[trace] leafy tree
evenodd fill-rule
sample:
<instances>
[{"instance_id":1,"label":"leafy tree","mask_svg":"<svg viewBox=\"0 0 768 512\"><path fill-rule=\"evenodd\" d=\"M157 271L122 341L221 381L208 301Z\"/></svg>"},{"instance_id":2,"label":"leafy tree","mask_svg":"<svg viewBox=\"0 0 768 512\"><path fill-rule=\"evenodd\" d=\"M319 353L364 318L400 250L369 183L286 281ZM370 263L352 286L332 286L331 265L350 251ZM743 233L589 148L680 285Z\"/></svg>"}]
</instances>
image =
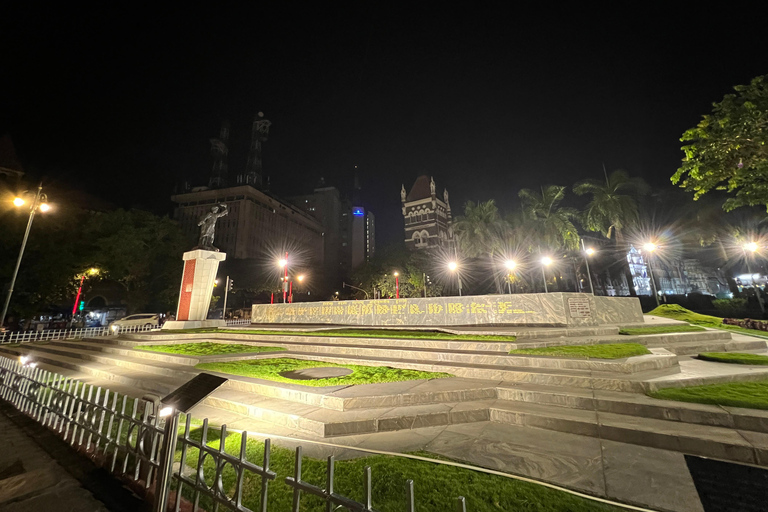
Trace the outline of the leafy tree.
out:
<instances>
[{"instance_id":1,"label":"leafy tree","mask_svg":"<svg viewBox=\"0 0 768 512\"><path fill-rule=\"evenodd\" d=\"M509 231L508 226L501 216L494 200L475 203L469 200L464 207L464 215L457 217L453 225L453 232L462 256L470 258L487 258L494 269L492 273L496 286L497 291L501 292L501 284L496 267L496 256L503 251Z\"/></svg>"},{"instance_id":2,"label":"leafy tree","mask_svg":"<svg viewBox=\"0 0 768 512\"><path fill-rule=\"evenodd\" d=\"M648 191L648 187L642 179L630 176L626 171L618 170L607 176L605 183L599 180L589 179L579 182L572 188L577 195L590 195L591 199L582 215L582 224L586 230L600 232L607 238L621 239L624 228L637 222L638 218L638 209L637 196Z\"/></svg>"},{"instance_id":3,"label":"leafy tree","mask_svg":"<svg viewBox=\"0 0 768 512\"><path fill-rule=\"evenodd\" d=\"M638 218L638 209L637 196L648 192L648 187L642 179L630 176L626 171L618 170L606 176L605 183L599 180L589 179L577 183L573 188L574 192L578 195L590 195L591 199L581 217L582 223L585 229L602 233L608 239L614 238L617 257L623 270L629 286L630 296L635 296L636 292L633 285L633 277L626 257L629 247L623 236L623 230L637 222Z\"/></svg>"},{"instance_id":4,"label":"leafy tree","mask_svg":"<svg viewBox=\"0 0 768 512\"><path fill-rule=\"evenodd\" d=\"M539 243L550 250L572 250L578 248L579 238L578 231L573 222L578 218L578 212L574 208L559 206L565 197L566 187L554 185L541 186L541 193L528 189L521 189L518 194L522 202L524 221L531 235L531 239Z\"/></svg>"},{"instance_id":5,"label":"leafy tree","mask_svg":"<svg viewBox=\"0 0 768 512\"><path fill-rule=\"evenodd\" d=\"M685 155L682 165L672 177L672 182L693 193L695 200L713 190L724 190L731 195L722 206L727 212L742 206L760 205L768 207L768 74L753 79L749 85L734 86L736 94L727 94L720 103L714 103L712 113L704 116L697 126L686 131L680 140L686 143L682 148Z\"/></svg>"},{"instance_id":6,"label":"leafy tree","mask_svg":"<svg viewBox=\"0 0 768 512\"><path fill-rule=\"evenodd\" d=\"M149 306L158 309L172 309L176 304L182 269L181 256L187 247L186 240L176 222L166 217L159 217L147 212L136 210L118 210L92 217L85 229L86 236L92 240L93 256L97 267L106 271L110 279L117 281L125 288L130 313L144 310Z\"/></svg>"},{"instance_id":7,"label":"leafy tree","mask_svg":"<svg viewBox=\"0 0 768 512\"><path fill-rule=\"evenodd\" d=\"M54 211L47 213L37 212L26 246L9 309L9 317L17 320L48 311L57 304L71 304L79 280L74 278L94 264L83 237L82 226L88 215L82 212L58 206ZM2 297L3 301L15 266L28 219L28 210L6 211L0 221L4 227L3 235L0 239L0 281L4 284Z\"/></svg>"}]
</instances>

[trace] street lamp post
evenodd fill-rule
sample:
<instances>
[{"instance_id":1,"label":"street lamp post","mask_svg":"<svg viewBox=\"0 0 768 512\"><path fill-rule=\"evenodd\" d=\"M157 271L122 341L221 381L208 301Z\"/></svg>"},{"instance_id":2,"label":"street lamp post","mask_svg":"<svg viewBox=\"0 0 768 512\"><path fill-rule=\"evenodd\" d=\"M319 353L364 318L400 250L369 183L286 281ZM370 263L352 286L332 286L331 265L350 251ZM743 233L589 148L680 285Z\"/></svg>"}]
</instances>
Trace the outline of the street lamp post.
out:
<instances>
[{"instance_id":1,"label":"street lamp post","mask_svg":"<svg viewBox=\"0 0 768 512\"><path fill-rule=\"evenodd\" d=\"M745 243L742 247L745 255L745 260L747 264L747 269L751 279L757 300L761 310L761 312L764 316L765 310L764 302L761 295L757 288L750 264L749 259L748 251L755 255L758 250L759 246L756 242Z\"/></svg>"},{"instance_id":2,"label":"street lamp post","mask_svg":"<svg viewBox=\"0 0 768 512\"><path fill-rule=\"evenodd\" d=\"M35 214L38 209L43 212L49 211L49 206L47 203L47 197L42 192L42 182L38 188L31 206L27 225L25 233L11 280L8 292L0 318L0 328L5 324L5 320L20 266ZM18 197L14 199L13 204L18 207L22 206L27 202L22 198Z\"/></svg>"},{"instance_id":3,"label":"street lamp post","mask_svg":"<svg viewBox=\"0 0 768 512\"><path fill-rule=\"evenodd\" d=\"M548 289L546 279L545 271L544 268L550 266L553 262L553 260L549 257L546 256L541 259L542 267L541 266L543 281L544 281L545 293L548 293Z\"/></svg>"},{"instance_id":4,"label":"street lamp post","mask_svg":"<svg viewBox=\"0 0 768 512\"><path fill-rule=\"evenodd\" d=\"M456 272L456 273L458 280L458 290L459 296L462 296L462 284L458 264L453 261L448 264L448 269L452 272Z\"/></svg>"},{"instance_id":5,"label":"street lamp post","mask_svg":"<svg viewBox=\"0 0 768 512\"><path fill-rule=\"evenodd\" d=\"M657 248L656 244L649 242L644 245L644 249L649 253L648 260L648 268L653 289L655 299L657 306L660 306L659 298L654 276L651 263L653 253Z\"/></svg>"},{"instance_id":6,"label":"street lamp post","mask_svg":"<svg viewBox=\"0 0 768 512\"><path fill-rule=\"evenodd\" d=\"M396 298L399 299L399 272L395 271L393 275L394 275L396 282Z\"/></svg>"},{"instance_id":7,"label":"street lamp post","mask_svg":"<svg viewBox=\"0 0 768 512\"><path fill-rule=\"evenodd\" d=\"M505 266L508 270L509 271L507 275L508 288L509 294L512 294L511 285L511 279L512 273L516 267L516 262L512 260L508 260L505 262Z\"/></svg>"},{"instance_id":8,"label":"street lamp post","mask_svg":"<svg viewBox=\"0 0 768 512\"><path fill-rule=\"evenodd\" d=\"M596 251L592 248L586 248L583 239L581 239L582 248L584 253L584 257L585 261L587 274L590 287L590 291L592 295L594 295L593 282L592 284L590 269L588 261L588 257L593 255Z\"/></svg>"},{"instance_id":9,"label":"street lamp post","mask_svg":"<svg viewBox=\"0 0 768 512\"><path fill-rule=\"evenodd\" d=\"M283 303L286 303L287 297L288 285L287 272L288 256L288 252L285 253L285 258L278 261L278 265L284 269L284 274L282 287L283 289Z\"/></svg>"},{"instance_id":10,"label":"street lamp post","mask_svg":"<svg viewBox=\"0 0 768 512\"><path fill-rule=\"evenodd\" d=\"M87 274L94 275L98 274L99 270L95 268L91 268L87 273L82 274L78 290L72 312L73 318L76 312L78 304L80 300L83 284Z\"/></svg>"}]
</instances>

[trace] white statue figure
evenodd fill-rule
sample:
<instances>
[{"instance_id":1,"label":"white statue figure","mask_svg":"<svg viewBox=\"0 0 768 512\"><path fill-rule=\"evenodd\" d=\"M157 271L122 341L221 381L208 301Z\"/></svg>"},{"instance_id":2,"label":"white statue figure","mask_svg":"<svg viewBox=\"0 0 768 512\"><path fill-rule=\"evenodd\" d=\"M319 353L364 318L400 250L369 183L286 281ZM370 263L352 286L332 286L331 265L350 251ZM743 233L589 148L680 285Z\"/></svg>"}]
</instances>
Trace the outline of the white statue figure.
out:
<instances>
[{"instance_id":1,"label":"white statue figure","mask_svg":"<svg viewBox=\"0 0 768 512\"><path fill-rule=\"evenodd\" d=\"M449 194L447 190L448 189L444 189L444 193L443 195L445 204L448 205L449 203Z\"/></svg>"},{"instance_id":2,"label":"white statue figure","mask_svg":"<svg viewBox=\"0 0 768 512\"><path fill-rule=\"evenodd\" d=\"M406 200L406 191L403 184L402 186L401 184L401 193L400 191L401 198L401 202L405 202Z\"/></svg>"},{"instance_id":3,"label":"white statue figure","mask_svg":"<svg viewBox=\"0 0 768 512\"><path fill-rule=\"evenodd\" d=\"M217 206L213 206L210 212L200 219L197 225L201 227L198 248L206 250L210 250L218 252L220 250L213 246L215 227L218 218L225 216L228 214L227 204L222 204Z\"/></svg>"},{"instance_id":4,"label":"white statue figure","mask_svg":"<svg viewBox=\"0 0 768 512\"><path fill-rule=\"evenodd\" d=\"M430 190L432 195L435 195L435 192L436 188L435 183L433 177L430 177Z\"/></svg>"}]
</instances>

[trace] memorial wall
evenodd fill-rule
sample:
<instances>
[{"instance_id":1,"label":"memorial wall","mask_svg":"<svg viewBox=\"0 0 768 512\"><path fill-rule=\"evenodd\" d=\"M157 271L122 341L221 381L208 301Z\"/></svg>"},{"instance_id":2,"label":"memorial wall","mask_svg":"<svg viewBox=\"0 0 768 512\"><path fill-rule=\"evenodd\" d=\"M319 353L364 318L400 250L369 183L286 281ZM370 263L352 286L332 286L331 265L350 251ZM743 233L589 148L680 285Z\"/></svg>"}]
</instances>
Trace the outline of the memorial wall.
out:
<instances>
[{"instance_id":1,"label":"memorial wall","mask_svg":"<svg viewBox=\"0 0 768 512\"><path fill-rule=\"evenodd\" d=\"M302 303L253 305L251 321L256 324L315 324L377 326L521 325L532 326L589 326L606 324L644 322L639 299L628 297L605 297L579 293L540 293L526 294L494 295L348 301L311 302Z\"/></svg>"}]
</instances>

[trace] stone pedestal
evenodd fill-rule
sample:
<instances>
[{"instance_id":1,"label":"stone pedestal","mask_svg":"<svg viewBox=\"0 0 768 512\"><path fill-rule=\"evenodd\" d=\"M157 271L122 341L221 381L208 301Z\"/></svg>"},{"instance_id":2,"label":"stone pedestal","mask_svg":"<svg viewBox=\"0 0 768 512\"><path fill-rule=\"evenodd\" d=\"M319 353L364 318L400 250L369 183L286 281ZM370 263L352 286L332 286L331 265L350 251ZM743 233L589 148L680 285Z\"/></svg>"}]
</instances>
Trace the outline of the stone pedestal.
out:
<instances>
[{"instance_id":1,"label":"stone pedestal","mask_svg":"<svg viewBox=\"0 0 768 512\"><path fill-rule=\"evenodd\" d=\"M183 329L205 327L217 327L226 325L225 320L207 320L207 317L219 263L226 259L226 253L203 250L193 250L183 254L184 267L179 300L175 321L168 321L163 325L163 329Z\"/></svg>"}]
</instances>

